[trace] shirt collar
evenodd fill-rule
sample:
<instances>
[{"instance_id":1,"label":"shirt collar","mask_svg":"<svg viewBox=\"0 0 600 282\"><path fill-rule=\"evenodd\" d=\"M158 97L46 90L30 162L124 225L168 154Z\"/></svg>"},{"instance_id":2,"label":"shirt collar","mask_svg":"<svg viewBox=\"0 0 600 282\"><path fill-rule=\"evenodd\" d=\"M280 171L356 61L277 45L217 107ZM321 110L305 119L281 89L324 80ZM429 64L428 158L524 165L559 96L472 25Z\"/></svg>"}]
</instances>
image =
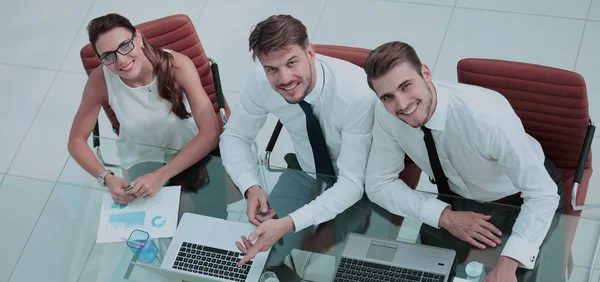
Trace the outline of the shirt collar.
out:
<instances>
[{"instance_id":1,"label":"shirt collar","mask_svg":"<svg viewBox=\"0 0 600 282\"><path fill-rule=\"evenodd\" d=\"M323 91L325 79L324 67L321 61L315 58L316 79L315 85L313 89L304 99L307 103L312 104L313 104L318 100L320 96Z\"/></svg>"},{"instance_id":2,"label":"shirt collar","mask_svg":"<svg viewBox=\"0 0 600 282\"><path fill-rule=\"evenodd\" d=\"M433 87L435 87L437 98L437 103L434 112L431 117L426 123L425 126L430 129L443 131L445 128L448 107L448 103L449 103L447 95L443 87L436 87L432 81Z\"/></svg>"}]
</instances>

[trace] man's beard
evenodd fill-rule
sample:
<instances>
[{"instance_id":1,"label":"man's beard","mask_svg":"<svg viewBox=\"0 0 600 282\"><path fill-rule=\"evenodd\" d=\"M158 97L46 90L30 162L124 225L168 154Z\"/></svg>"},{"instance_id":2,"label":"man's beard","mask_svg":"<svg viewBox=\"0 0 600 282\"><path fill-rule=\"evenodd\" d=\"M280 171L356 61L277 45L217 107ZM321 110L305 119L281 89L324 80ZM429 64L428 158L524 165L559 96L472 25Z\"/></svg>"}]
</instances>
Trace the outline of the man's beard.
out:
<instances>
[{"instance_id":1,"label":"man's beard","mask_svg":"<svg viewBox=\"0 0 600 282\"><path fill-rule=\"evenodd\" d=\"M426 105L421 105L425 107L425 113L426 117L424 122L420 125L415 127L416 128L423 126L428 120L432 109L433 95L431 89L427 83L427 89L429 93L428 98L429 96L429 100ZM410 126L413 127L413 126L403 119L399 118L401 121ZM421 103L423 102L421 99Z\"/></svg>"},{"instance_id":2,"label":"man's beard","mask_svg":"<svg viewBox=\"0 0 600 282\"><path fill-rule=\"evenodd\" d=\"M303 91L302 96L297 99L298 100L293 100L291 101L287 99L285 95L281 95L283 96L285 101L289 104L296 104L303 100L309 93L309 89L311 88L312 84L312 66L309 62L309 74L306 80L304 80L299 84L304 84L305 81L309 81L310 84L307 86L305 86L305 88Z\"/></svg>"}]
</instances>

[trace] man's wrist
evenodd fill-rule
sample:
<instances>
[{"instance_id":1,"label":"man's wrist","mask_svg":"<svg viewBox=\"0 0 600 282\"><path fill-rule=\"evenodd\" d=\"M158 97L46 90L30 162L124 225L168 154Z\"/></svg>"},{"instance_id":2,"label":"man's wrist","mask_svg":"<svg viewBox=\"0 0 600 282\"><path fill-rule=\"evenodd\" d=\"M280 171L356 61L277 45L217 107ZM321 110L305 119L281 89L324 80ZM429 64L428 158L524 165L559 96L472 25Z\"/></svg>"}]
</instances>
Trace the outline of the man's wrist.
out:
<instances>
[{"instance_id":1,"label":"man's wrist","mask_svg":"<svg viewBox=\"0 0 600 282\"><path fill-rule=\"evenodd\" d=\"M286 223L286 233L295 232L295 225L292 218L289 215L283 218L283 219Z\"/></svg>"},{"instance_id":2,"label":"man's wrist","mask_svg":"<svg viewBox=\"0 0 600 282\"><path fill-rule=\"evenodd\" d=\"M261 189L260 186L256 185L254 185L252 186L245 191L244 196L247 200L249 196L252 192L253 194L255 190L260 189ZM255 189L256 188L258 189Z\"/></svg>"},{"instance_id":3,"label":"man's wrist","mask_svg":"<svg viewBox=\"0 0 600 282\"><path fill-rule=\"evenodd\" d=\"M438 225L442 228L447 229L450 219L449 219L452 215L453 212L450 207L446 207L442 212L439 219Z\"/></svg>"},{"instance_id":4,"label":"man's wrist","mask_svg":"<svg viewBox=\"0 0 600 282\"><path fill-rule=\"evenodd\" d=\"M500 256L500 258L499 258L496 266L505 269L505 270L516 271L520 263L516 260L510 257L504 256Z\"/></svg>"}]
</instances>

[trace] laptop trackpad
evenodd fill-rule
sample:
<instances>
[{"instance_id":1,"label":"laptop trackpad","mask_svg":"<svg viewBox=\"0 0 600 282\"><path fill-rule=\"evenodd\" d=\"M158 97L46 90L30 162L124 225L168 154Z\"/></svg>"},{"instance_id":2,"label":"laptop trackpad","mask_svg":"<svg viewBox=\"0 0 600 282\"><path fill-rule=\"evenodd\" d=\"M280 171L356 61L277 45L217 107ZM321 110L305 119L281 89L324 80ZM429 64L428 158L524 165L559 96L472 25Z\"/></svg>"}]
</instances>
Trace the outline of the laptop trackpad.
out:
<instances>
[{"instance_id":1,"label":"laptop trackpad","mask_svg":"<svg viewBox=\"0 0 600 282\"><path fill-rule=\"evenodd\" d=\"M366 256L369 258L374 259L391 262L394 258L396 253L397 247L398 246L385 246L384 244L380 244L374 242L370 246Z\"/></svg>"},{"instance_id":2,"label":"laptop trackpad","mask_svg":"<svg viewBox=\"0 0 600 282\"><path fill-rule=\"evenodd\" d=\"M243 234L243 228L230 224L218 222L213 225L210 237L213 242L216 241L224 243L228 246L237 250L235 243L237 241L241 242L241 235L249 236L249 234Z\"/></svg>"}]
</instances>

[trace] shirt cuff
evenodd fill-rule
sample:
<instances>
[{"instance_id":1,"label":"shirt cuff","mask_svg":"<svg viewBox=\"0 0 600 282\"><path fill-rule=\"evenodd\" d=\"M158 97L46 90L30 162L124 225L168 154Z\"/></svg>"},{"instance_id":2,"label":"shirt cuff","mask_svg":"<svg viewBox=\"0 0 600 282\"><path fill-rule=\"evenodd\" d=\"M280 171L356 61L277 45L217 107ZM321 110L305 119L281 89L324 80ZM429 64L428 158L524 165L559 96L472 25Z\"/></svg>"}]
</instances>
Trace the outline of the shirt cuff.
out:
<instances>
[{"instance_id":1,"label":"shirt cuff","mask_svg":"<svg viewBox=\"0 0 600 282\"><path fill-rule=\"evenodd\" d=\"M520 263L520 267L528 269L533 269L539 252L539 248L532 244L527 241L516 234L512 234L507 241L501 254L503 256L509 257L516 260Z\"/></svg>"},{"instance_id":2,"label":"shirt cuff","mask_svg":"<svg viewBox=\"0 0 600 282\"><path fill-rule=\"evenodd\" d=\"M309 206L305 205L305 206L289 214L289 215L294 223L295 227L295 231L293 232L298 232L308 227L313 225L314 222L311 209Z\"/></svg>"},{"instance_id":3,"label":"shirt cuff","mask_svg":"<svg viewBox=\"0 0 600 282\"><path fill-rule=\"evenodd\" d=\"M444 209L450 205L446 203L435 198L429 198L423 205L420 212L420 221L428 225L439 229L439 220Z\"/></svg>"},{"instance_id":4,"label":"shirt cuff","mask_svg":"<svg viewBox=\"0 0 600 282\"><path fill-rule=\"evenodd\" d=\"M245 192L251 187L255 185L260 185L256 175L255 174L251 172L247 172L238 177L236 183L243 197L245 198Z\"/></svg>"}]
</instances>

